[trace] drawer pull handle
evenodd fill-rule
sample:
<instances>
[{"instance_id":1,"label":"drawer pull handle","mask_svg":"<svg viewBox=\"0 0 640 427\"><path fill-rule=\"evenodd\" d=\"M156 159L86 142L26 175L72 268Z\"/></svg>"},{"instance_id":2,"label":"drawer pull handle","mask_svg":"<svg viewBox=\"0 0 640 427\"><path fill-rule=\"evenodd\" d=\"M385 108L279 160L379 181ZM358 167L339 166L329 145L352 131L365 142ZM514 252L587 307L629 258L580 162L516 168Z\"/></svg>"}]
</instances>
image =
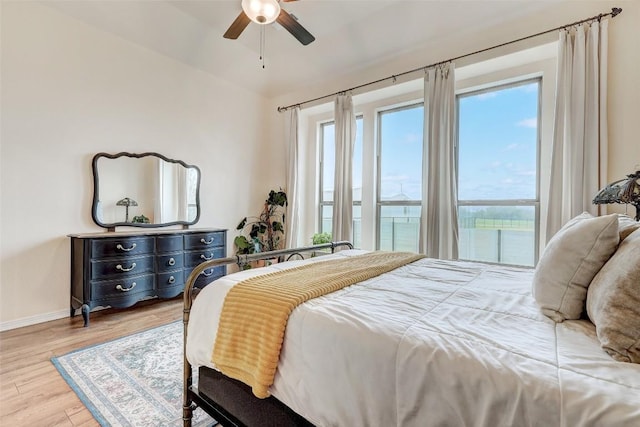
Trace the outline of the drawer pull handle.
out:
<instances>
[{"instance_id":1,"label":"drawer pull handle","mask_svg":"<svg viewBox=\"0 0 640 427\"><path fill-rule=\"evenodd\" d=\"M206 240L203 238L200 239L200 242L206 245L209 245L213 243L214 242L214 238L212 237L208 240Z\"/></svg>"},{"instance_id":2,"label":"drawer pull handle","mask_svg":"<svg viewBox=\"0 0 640 427\"><path fill-rule=\"evenodd\" d=\"M121 264L116 265L116 269L121 271L123 272L127 272L132 271L136 266L136 262L132 263L130 268L125 268L120 265Z\"/></svg>"},{"instance_id":3,"label":"drawer pull handle","mask_svg":"<svg viewBox=\"0 0 640 427\"><path fill-rule=\"evenodd\" d=\"M123 292L127 292L131 290L136 287L136 282L133 282L129 288L125 288L121 285L119 283L116 287L116 289Z\"/></svg>"},{"instance_id":4,"label":"drawer pull handle","mask_svg":"<svg viewBox=\"0 0 640 427\"><path fill-rule=\"evenodd\" d=\"M207 261L212 259L214 258L214 254L212 252L208 257L203 254L201 254L200 258Z\"/></svg>"},{"instance_id":5,"label":"drawer pull handle","mask_svg":"<svg viewBox=\"0 0 640 427\"><path fill-rule=\"evenodd\" d=\"M121 244L117 244L116 248L119 250L127 252L132 250L136 248L136 243L132 243L131 247L127 248L124 248Z\"/></svg>"},{"instance_id":6,"label":"drawer pull handle","mask_svg":"<svg viewBox=\"0 0 640 427\"><path fill-rule=\"evenodd\" d=\"M214 272L214 271L212 268L208 274L206 270L205 269L202 273L203 275L207 277L211 276Z\"/></svg>"},{"instance_id":7,"label":"drawer pull handle","mask_svg":"<svg viewBox=\"0 0 640 427\"><path fill-rule=\"evenodd\" d=\"M169 280L168 278L168 283L171 284L175 283L176 280L175 280L174 276L170 276Z\"/></svg>"},{"instance_id":8,"label":"drawer pull handle","mask_svg":"<svg viewBox=\"0 0 640 427\"><path fill-rule=\"evenodd\" d=\"M172 256L168 261L168 265L170 266L174 266L176 262L174 258Z\"/></svg>"}]
</instances>

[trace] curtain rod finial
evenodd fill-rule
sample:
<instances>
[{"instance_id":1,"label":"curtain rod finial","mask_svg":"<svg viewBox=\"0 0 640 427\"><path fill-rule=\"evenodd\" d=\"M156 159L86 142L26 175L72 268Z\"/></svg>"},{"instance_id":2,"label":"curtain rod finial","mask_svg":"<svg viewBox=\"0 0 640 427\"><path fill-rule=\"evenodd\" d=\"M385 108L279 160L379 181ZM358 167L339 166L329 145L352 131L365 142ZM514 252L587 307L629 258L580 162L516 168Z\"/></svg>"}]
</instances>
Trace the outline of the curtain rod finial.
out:
<instances>
[{"instance_id":1,"label":"curtain rod finial","mask_svg":"<svg viewBox=\"0 0 640 427\"><path fill-rule=\"evenodd\" d=\"M611 12L611 16L614 17L621 13L622 12L622 8L617 7L613 7Z\"/></svg>"}]
</instances>

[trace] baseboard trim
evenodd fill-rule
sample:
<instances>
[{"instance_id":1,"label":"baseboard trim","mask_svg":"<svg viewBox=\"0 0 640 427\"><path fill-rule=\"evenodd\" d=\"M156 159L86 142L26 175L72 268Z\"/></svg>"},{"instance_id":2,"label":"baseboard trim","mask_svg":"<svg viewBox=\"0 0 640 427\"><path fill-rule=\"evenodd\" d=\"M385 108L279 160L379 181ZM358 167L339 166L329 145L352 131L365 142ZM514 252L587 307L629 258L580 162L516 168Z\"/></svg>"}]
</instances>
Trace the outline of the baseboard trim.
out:
<instances>
[{"instance_id":1,"label":"baseboard trim","mask_svg":"<svg viewBox=\"0 0 640 427\"><path fill-rule=\"evenodd\" d=\"M33 325L50 321L64 318L69 317L70 313L69 309L65 309L67 310L62 310L23 318L4 322L0 322L0 331L5 331Z\"/></svg>"}]
</instances>

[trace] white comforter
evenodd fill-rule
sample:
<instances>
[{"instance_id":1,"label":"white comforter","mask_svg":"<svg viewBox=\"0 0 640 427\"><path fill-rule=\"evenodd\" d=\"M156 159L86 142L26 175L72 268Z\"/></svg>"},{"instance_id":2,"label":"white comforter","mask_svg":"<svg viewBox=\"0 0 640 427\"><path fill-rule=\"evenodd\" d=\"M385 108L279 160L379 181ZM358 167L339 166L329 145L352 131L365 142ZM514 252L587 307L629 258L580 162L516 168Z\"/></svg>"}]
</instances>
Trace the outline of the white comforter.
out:
<instances>
[{"instance_id":1,"label":"white comforter","mask_svg":"<svg viewBox=\"0 0 640 427\"><path fill-rule=\"evenodd\" d=\"M600 349L593 324L585 320L556 324L540 313L531 295L532 270L467 262L458 262L424 259L373 279L307 302L296 309L290 317L272 394L317 426L640 426L640 365L616 362ZM254 275L299 264L306 261L296 261L225 276L205 288L194 301L188 331L187 358L194 367L202 365L214 367L210 360L217 327L217 319L226 292L237 282ZM344 251L333 256L354 256L362 251ZM323 256L310 261L328 260Z\"/></svg>"}]
</instances>

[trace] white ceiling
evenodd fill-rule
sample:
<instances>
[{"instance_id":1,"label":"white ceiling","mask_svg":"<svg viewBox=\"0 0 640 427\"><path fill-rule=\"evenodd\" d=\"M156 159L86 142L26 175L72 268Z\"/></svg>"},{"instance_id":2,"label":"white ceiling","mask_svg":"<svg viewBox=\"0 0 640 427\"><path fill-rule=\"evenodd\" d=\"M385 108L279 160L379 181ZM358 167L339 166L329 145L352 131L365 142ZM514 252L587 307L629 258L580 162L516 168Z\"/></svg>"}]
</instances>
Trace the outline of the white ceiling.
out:
<instances>
[{"instance_id":1,"label":"white ceiling","mask_svg":"<svg viewBox=\"0 0 640 427\"><path fill-rule=\"evenodd\" d=\"M438 1L416 0L303 0L281 4L283 8L296 16L301 23L317 40L305 47L278 24L266 26L266 68L262 68L259 58L259 25L251 23L236 41L225 39L221 36L241 11L240 0L179 0L175 1L147 0L47 0L45 4L86 23L268 97L294 92L340 74L350 74L390 61L397 56L438 40L444 33L469 34L489 28L503 21L519 18L553 8L555 1L473 1L445 0Z\"/></svg>"}]
</instances>

